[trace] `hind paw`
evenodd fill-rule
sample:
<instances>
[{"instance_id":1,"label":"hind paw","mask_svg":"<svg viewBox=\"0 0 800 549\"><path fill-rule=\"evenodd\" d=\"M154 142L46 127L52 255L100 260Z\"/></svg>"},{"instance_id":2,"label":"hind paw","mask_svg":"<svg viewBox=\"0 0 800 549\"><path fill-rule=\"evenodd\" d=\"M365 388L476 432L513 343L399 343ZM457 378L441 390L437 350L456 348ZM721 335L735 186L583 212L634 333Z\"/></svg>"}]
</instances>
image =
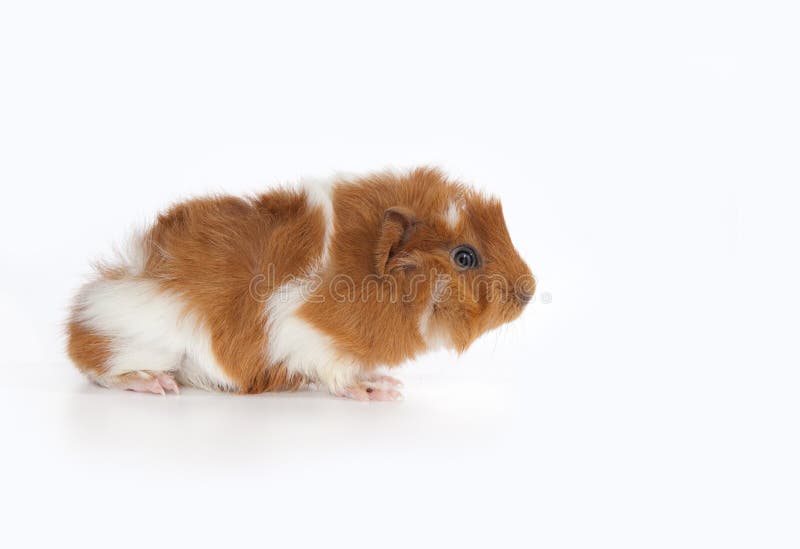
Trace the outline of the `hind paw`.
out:
<instances>
[{"instance_id":1,"label":"hind paw","mask_svg":"<svg viewBox=\"0 0 800 549\"><path fill-rule=\"evenodd\" d=\"M139 392L159 394L165 396L167 392L172 392L179 395L179 387L171 374L163 372L136 371L117 376L108 381L110 387Z\"/></svg>"}]
</instances>

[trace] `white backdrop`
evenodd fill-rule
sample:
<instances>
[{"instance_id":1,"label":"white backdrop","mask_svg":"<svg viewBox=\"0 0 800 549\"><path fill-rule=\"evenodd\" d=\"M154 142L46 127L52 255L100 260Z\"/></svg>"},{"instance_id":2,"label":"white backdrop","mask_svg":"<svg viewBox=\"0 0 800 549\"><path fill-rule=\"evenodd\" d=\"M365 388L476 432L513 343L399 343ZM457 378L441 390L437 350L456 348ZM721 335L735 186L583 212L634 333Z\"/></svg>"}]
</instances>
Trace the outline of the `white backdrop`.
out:
<instances>
[{"instance_id":1,"label":"white backdrop","mask_svg":"<svg viewBox=\"0 0 800 549\"><path fill-rule=\"evenodd\" d=\"M791 2L399 2L27 2L0 3L0 302L2 306L0 504L2 545L157 546L295 545L517 547L797 547L800 479L798 380L798 150L800 138L798 15ZM71 294L88 272L89 262L173 200L210 192L250 192L305 176L431 164L502 197L511 235L539 280L539 296L520 321L485 337L460 359L446 353L430 355L397 372L406 381L405 402L365 405L318 394L227 396L190 391L169 399L91 388L62 353L61 323Z\"/></svg>"}]
</instances>

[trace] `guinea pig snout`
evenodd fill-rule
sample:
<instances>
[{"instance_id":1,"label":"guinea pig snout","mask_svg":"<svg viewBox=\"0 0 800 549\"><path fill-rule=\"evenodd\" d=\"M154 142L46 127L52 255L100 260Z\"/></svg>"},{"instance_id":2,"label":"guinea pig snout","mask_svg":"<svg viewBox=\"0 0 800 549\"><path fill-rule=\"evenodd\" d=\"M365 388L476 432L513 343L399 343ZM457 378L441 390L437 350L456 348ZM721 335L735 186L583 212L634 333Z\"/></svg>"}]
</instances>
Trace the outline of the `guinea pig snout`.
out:
<instances>
[{"instance_id":1,"label":"guinea pig snout","mask_svg":"<svg viewBox=\"0 0 800 549\"><path fill-rule=\"evenodd\" d=\"M514 285L514 295L518 303L523 307L529 303L533 298L536 287L536 281L532 274L531 275L529 270L528 272L517 279Z\"/></svg>"},{"instance_id":2,"label":"guinea pig snout","mask_svg":"<svg viewBox=\"0 0 800 549\"><path fill-rule=\"evenodd\" d=\"M528 304L532 299L533 293L525 289L517 289L515 293L516 298L523 306Z\"/></svg>"}]
</instances>

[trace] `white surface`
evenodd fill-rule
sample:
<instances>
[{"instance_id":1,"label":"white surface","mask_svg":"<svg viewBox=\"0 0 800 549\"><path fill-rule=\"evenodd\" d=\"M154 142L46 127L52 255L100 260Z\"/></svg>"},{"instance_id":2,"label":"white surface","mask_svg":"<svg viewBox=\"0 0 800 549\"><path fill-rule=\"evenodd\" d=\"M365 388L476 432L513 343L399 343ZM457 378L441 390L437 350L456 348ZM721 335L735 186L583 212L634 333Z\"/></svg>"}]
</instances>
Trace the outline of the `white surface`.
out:
<instances>
[{"instance_id":1,"label":"white surface","mask_svg":"<svg viewBox=\"0 0 800 549\"><path fill-rule=\"evenodd\" d=\"M259 4L26 2L0 4L0 241L1 367L0 542L3 546L219 546L694 547L798 547L798 468L798 201L800 126L797 16L790 2L693 2L401 3ZM89 262L172 200L211 191L246 192L299 177L432 162L501 196L513 238L539 278L539 297L520 321L483 339L460 360L435 354L398 373L407 383L403 403L367 405L311 394L234 397L191 392L167 399L91 388L69 365L61 351L60 322Z\"/></svg>"}]
</instances>

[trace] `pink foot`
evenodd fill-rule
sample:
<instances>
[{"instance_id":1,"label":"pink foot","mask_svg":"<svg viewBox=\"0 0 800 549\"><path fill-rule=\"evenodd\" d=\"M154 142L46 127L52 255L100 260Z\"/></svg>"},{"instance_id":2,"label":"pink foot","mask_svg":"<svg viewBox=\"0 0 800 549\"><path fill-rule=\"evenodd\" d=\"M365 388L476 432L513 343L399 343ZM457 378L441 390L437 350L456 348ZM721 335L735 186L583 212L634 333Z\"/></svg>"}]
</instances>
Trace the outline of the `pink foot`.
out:
<instances>
[{"instance_id":1,"label":"pink foot","mask_svg":"<svg viewBox=\"0 0 800 549\"><path fill-rule=\"evenodd\" d=\"M402 388L404 384L400 380L391 376L379 374L369 374L364 378L369 382L391 387Z\"/></svg>"},{"instance_id":2,"label":"pink foot","mask_svg":"<svg viewBox=\"0 0 800 549\"><path fill-rule=\"evenodd\" d=\"M117 376L109 382L111 387L139 392L159 394L165 397L167 390L179 395L179 388L171 374L160 372L136 371Z\"/></svg>"},{"instance_id":3,"label":"pink foot","mask_svg":"<svg viewBox=\"0 0 800 549\"><path fill-rule=\"evenodd\" d=\"M368 374L352 385L336 393L336 396L362 401L393 401L402 399L402 394L394 387L401 387L402 383L398 380L392 377L384 375Z\"/></svg>"}]
</instances>

